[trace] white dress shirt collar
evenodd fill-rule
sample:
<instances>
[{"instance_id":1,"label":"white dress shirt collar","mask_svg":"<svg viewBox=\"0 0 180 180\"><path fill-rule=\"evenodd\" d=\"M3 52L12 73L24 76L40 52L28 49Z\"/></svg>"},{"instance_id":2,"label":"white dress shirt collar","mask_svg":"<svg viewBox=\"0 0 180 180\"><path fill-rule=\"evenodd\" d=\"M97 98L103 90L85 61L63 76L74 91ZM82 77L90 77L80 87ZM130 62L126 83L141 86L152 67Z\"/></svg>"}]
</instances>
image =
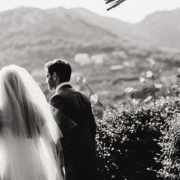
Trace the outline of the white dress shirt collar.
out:
<instances>
[{"instance_id":1,"label":"white dress shirt collar","mask_svg":"<svg viewBox=\"0 0 180 180\"><path fill-rule=\"evenodd\" d=\"M56 87L56 94L62 86L67 85L71 85L71 83L69 82L64 82L60 84Z\"/></svg>"}]
</instances>

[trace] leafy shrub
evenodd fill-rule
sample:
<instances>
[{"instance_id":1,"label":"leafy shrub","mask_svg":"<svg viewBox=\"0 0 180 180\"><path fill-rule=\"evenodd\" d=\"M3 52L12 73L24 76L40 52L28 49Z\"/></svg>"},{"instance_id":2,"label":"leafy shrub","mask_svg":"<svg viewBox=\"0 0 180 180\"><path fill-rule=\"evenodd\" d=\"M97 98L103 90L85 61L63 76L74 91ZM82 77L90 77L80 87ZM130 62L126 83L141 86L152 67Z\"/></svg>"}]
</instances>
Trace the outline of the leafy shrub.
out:
<instances>
[{"instance_id":1,"label":"leafy shrub","mask_svg":"<svg viewBox=\"0 0 180 180\"><path fill-rule=\"evenodd\" d=\"M167 107L167 110L170 115L166 120L165 127L167 128L162 129L162 136L159 143L162 149L162 152L157 159L157 162L161 162L163 166L162 167L158 172L158 176L160 176L164 178L162 179L175 180L180 179L180 118L179 114L180 100L176 98L174 101L170 101Z\"/></svg>"},{"instance_id":2,"label":"leafy shrub","mask_svg":"<svg viewBox=\"0 0 180 180\"><path fill-rule=\"evenodd\" d=\"M105 109L98 97L89 86L85 78L77 76L77 80L83 83L89 91L90 100L93 106L98 103L104 110L102 118L97 119L98 129L96 138L97 146L97 155L98 169L97 180L104 180L115 179L120 180L143 180L180 179L180 129L179 117L180 110L179 85L170 79L170 84L155 83L157 75L154 68L155 63L153 59L151 58L147 60L150 62L152 71L147 71L146 73L142 73L139 79L142 86L138 87L138 89L131 87L125 89L127 101L126 105L119 104L114 108ZM142 100L136 98L139 98L139 93L145 94ZM180 69L179 67L177 77L180 77ZM144 85L147 80L148 84ZM149 79L151 82L149 85Z\"/></svg>"},{"instance_id":3,"label":"leafy shrub","mask_svg":"<svg viewBox=\"0 0 180 180\"><path fill-rule=\"evenodd\" d=\"M119 103L115 109L107 109L104 113L102 119L97 119L98 126L98 130L96 138L97 146L98 175L98 180L104 180L115 179L119 180L123 179L132 180L144 180L163 179L164 175L157 176L157 171L161 172L160 169L167 171L173 169L169 166L164 167L166 163L170 161L168 159L161 161L160 157L166 157L169 153L171 144L176 145L176 152L174 149L174 158L180 157L180 154L177 150L180 145L180 130L175 133L179 139L173 139L172 132L176 126L171 126L171 131L168 131L168 142L166 142L165 137L167 133L167 121L173 122L173 118L179 113L179 99L172 97L168 99L162 98L154 103L146 104L140 107L134 106L125 107ZM176 170L179 178L180 166ZM180 165L180 161L175 164ZM164 151L166 155L163 155ZM161 150L162 147L163 153Z\"/></svg>"}]
</instances>

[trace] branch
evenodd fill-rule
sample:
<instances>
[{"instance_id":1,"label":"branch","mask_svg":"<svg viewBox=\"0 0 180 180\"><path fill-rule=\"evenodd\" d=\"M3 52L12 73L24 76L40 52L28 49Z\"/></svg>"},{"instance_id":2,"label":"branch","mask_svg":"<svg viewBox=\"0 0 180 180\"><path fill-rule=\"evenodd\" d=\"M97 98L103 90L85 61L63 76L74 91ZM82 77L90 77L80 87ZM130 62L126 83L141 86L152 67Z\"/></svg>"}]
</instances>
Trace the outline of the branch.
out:
<instances>
[{"instance_id":1,"label":"branch","mask_svg":"<svg viewBox=\"0 0 180 180\"><path fill-rule=\"evenodd\" d=\"M127 0L103 0L107 3L105 4L110 4L110 7L107 9L108 11L111 10L111 9L116 7L125 1Z\"/></svg>"}]
</instances>

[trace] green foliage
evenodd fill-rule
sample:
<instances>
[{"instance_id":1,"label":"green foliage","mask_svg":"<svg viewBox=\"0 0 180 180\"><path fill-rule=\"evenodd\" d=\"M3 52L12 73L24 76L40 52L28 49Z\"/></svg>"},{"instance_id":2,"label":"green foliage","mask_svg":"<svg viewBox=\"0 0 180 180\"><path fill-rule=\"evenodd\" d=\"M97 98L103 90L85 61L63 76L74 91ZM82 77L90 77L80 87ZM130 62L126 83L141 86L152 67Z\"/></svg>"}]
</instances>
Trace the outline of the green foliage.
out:
<instances>
[{"instance_id":1,"label":"green foliage","mask_svg":"<svg viewBox=\"0 0 180 180\"><path fill-rule=\"evenodd\" d=\"M158 100L154 103L146 104L140 107L134 106L125 107L119 104L115 109L109 109L104 112L103 118L98 120L98 132L96 137L97 145L98 169L98 178L104 180L115 179L119 180L124 179L131 180L136 179L141 180L145 180L162 179L161 175L157 177L157 171L161 172L160 169L164 169L166 171L171 168L170 164L168 168L164 168L165 162L158 158L166 151L166 156L170 155L169 154L169 150L167 150L171 145L175 137L172 133L173 129L169 132L167 129L167 122L175 117L179 112L179 99L171 97L173 98L163 98ZM171 144L166 144L165 137L167 135L166 131L168 131L169 139L171 139ZM179 155L177 148L175 153ZM178 130L176 135L180 134ZM161 151L161 147L163 147L163 151ZM177 126L172 126L175 128Z\"/></svg>"}]
</instances>

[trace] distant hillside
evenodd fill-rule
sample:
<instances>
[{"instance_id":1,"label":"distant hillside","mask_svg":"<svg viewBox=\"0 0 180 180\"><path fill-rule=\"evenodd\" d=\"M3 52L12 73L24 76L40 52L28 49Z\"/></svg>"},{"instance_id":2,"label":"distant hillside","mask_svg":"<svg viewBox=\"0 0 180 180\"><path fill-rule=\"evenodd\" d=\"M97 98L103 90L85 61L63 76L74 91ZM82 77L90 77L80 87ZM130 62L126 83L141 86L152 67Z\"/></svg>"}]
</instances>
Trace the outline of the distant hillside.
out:
<instances>
[{"instance_id":1,"label":"distant hillside","mask_svg":"<svg viewBox=\"0 0 180 180\"><path fill-rule=\"evenodd\" d=\"M88 10L81 8L70 9L58 8L43 10L32 8L26 8L22 7L0 13L0 68L6 65L13 63L25 67L35 79L43 90L49 100L50 95L44 82L44 73L43 66L45 62L58 58L65 58L72 64L74 83L75 81L75 74L78 73L87 78L88 83L92 89L100 98L104 105L113 105L119 98L122 102L126 102L125 88L133 86L137 83L142 72L146 72L151 68L148 59L153 59L157 62L155 68L159 69L163 65L164 74L176 74L177 67L180 67L180 51L162 46L178 47L179 36L177 36L179 32L176 27L178 27L177 18L174 14L179 13L179 11L166 12L162 13L158 12L148 16L145 20L137 24L131 24L112 18L100 16ZM86 65L82 66L78 63L74 61L74 55L84 54L90 63ZM103 63L97 64L92 62L93 57L99 60ZM76 84L85 92L85 86ZM120 69L112 70L112 67L121 67ZM169 12L168 18L164 15ZM87 60L82 58L82 61ZM160 76L157 73L157 78Z\"/></svg>"},{"instance_id":2,"label":"distant hillside","mask_svg":"<svg viewBox=\"0 0 180 180\"><path fill-rule=\"evenodd\" d=\"M156 12L147 16L145 19L136 25L137 27L136 33L138 33L148 37L165 46L173 47L176 48L180 47L180 9L175 9L177 10L169 11L162 11Z\"/></svg>"},{"instance_id":3,"label":"distant hillside","mask_svg":"<svg viewBox=\"0 0 180 180\"><path fill-rule=\"evenodd\" d=\"M6 64L11 62L22 63L36 62L36 63L59 57L72 58L75 54L80 52L91 53L91 54L103 51L112 51L117 48L126 48L126 43L134 44L141 42L147 42L147 39L131 32L134 25L113 18L103 17L91 12L91 11L81 8L69 9L65 9L61 7L47 10L42 10L35 8L28 8L23 7L11 10L0 13L0 20L1 24L0 29L0 57Z\"/></svg>"},{"instance_id":4,"label":"distant hillside","mask_svg":"<svg viewBox=\"0 0 180 180\"><path fill-rule=\"evenodd\" d=\"M59 57L72 58L77 53L88 53L92 54L104 51L112 51L116 49L127 49L130 44L139 47L139 43L144 44L159 43L165 46L176 47L180 46L179 44L180 40L180 19L179 21L180 14L180 10L160 12L155 13L146 17L143 21L137 24L131 24L112 18L100 16L86 9L81 8L65 9L61 7L52 9L44 10L33 8L28 8L23 7L11 10L0 13L0 20L1 24L0 29L0 53L1 63L5 62L5 64L12 62L18 62L27 64L31 61L36 63Z\"/></svg>"},{"instance_id":5,"label":"distant hillside","mask_svg":"<svg viewBox=\"0 0 180 180\"><path fill-rule=\"evenodd\" d=\"M109 28L113 25L115 29L115 24L122 23L122 27L129 26L124 23L118 20L113 21L110 23L110 18L104 18L89 11L82 9L77 9L67 10L63 8L58 8L46 10L42 10L34 8L25 8L23 7L12 10L0 13L0 20L1 24L0 29L0 58L6 62L11 61L36 61L43 60L47 60L59 57L73 57L75 53L83 51L94 52L94 53L103 50L108 50L108 47L112 48L118 45L123 40L118 37L117 33L113 33ZM107 26L109 22L111 25Z\"/></svg>"}]
</instances>

